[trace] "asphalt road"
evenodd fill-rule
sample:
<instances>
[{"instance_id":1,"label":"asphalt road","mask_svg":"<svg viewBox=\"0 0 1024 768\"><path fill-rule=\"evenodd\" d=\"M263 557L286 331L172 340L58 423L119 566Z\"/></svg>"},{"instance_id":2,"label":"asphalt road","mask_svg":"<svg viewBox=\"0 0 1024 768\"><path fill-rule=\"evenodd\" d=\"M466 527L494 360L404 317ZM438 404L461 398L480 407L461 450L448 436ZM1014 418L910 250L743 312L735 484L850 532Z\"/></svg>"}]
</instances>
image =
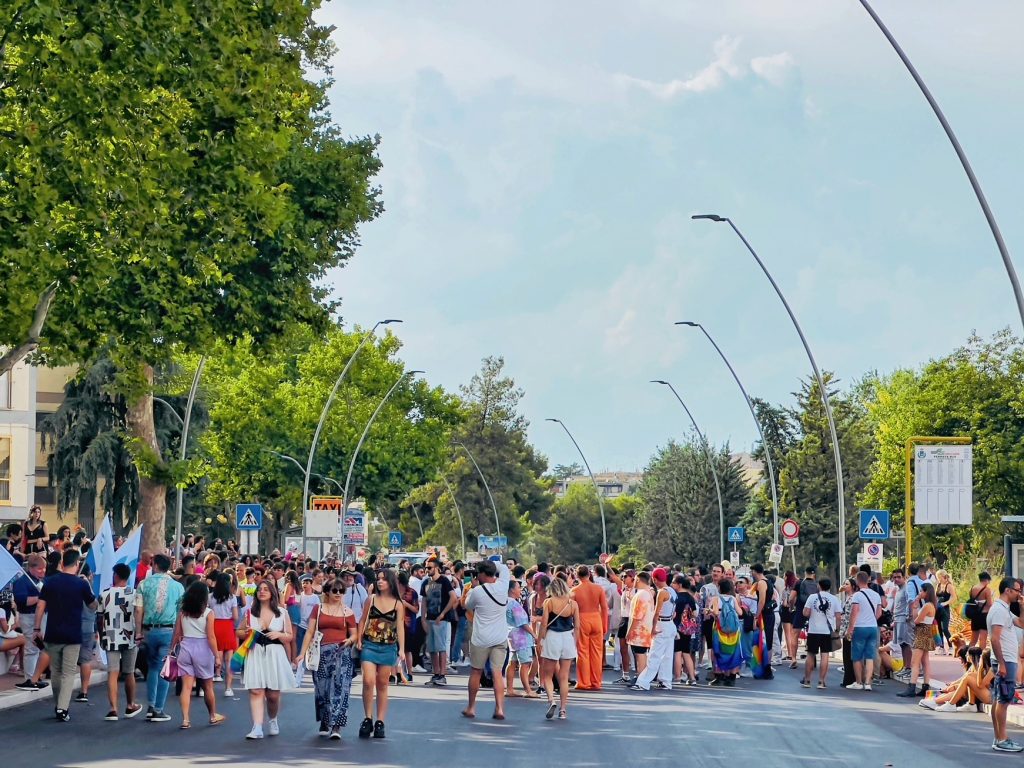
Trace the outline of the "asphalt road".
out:
<instances>
[{"instance_id":1,"label":"asphalt road","mask_svg":"<svg viewBox=\"0 0 1024 768\"><path fill-rule=\"evenodd\" d=\"M52 703L47 693L38 702L0 713L0 732L7 747L0 768L102 765L106 768L138 768L140 761L159 761L159 767L182 766L364 765L391 766L614 766L744 766L876 766L945 768L1007 764L1022 757L993 753L987 715L931 713L894 695L900 687L892 683L872 693L842 691L832 671L829 691L802 690L797 672L783 669L773 681L741 680L736 689L694 688L634 693L609 684L603 692L571 694L568 721L545 721L543 701L511 700L505 722L492 721L490 691L482 691L475 721L460 717L466 694L464 675L450 675L447 690L418 685L394 688L387 740L359 740L355 734L362 715L357 695L342 742L327 741L316 736L311 684L284 697L280 736L250 743L243 738L251 726L245 693L233 701L224 699L220 708L230 721L214 729L205 725L205 708L198 699L193 705L193 728L182 732L177 701L168 701L173 721L156 725L139 718L110 723L103 720L107 707L103 690L90 690L91 705L72 704L70 724L52 721Z\"/></svg>"}]
</instances>

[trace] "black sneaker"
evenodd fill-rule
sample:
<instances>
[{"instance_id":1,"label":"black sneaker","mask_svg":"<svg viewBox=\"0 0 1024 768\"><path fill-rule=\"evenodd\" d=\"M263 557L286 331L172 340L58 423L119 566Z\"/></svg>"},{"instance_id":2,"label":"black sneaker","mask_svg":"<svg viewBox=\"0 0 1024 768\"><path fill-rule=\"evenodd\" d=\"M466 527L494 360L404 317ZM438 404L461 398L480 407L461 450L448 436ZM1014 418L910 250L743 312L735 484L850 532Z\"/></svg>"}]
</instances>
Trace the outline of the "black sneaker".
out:
<instances>
[{"instance_id":1,"label":"black sneaker","mask_svg":"<svg viewBox=\"0 0 1024 768\"><path fill-rule=\"evenodd\" d=\"M440 675L434 679L434 685L442 687L447 686L448 682L445 675Z\"/></svg>"},{"instance_id":2,"label":"black sneaker","mask_svg":"<svg viewBox=\"0 0 1024 768\"><path fill-rule=\"evenodd\" d=\"M87 693L80 693L75 697L74 701L78 703L82 703L86 704L90 703L88 698Z\"/></svg>"},{"instance_id":3,"label":"black sneaker","mask_svg":"<svg viewBox=\"0 0 1024 768\"><path fill-rule=\"evenodd\" d=\"M724 686L725 684L724 678L716 676L711 680L709 681L708 686L713 687Z\"/></svg>"},{"instance_id":4,"label":"black sneaker","mask_svg":"<svg viewBox=\"0 0 1024 768\"><path fill-rule=\"evenodd\" d=\"M385 725L383 721L377 720L373 727L373 737L376 739L381 739L385 738Z\"/></svg>"},{"instance_id":5,"label":"black sneaker","mask_svg":"<svg viewBox=\"0 0 1024 768\"><path fill-rule=\"evenodd\" d=\"M60 722L70 722L70 717L69 712L66 710L56 709L56 719Z\"/></svg>"},{"instance_id":6,"label":"black sneaker","mask_svg":"<svg viewBox=\"0 0 1024 768\"><path fill-rule=\"evenodd\" d=\"M118 721L119 717L116 710L110 710L103 719L106 721Z\"/></svg>"},{"instance_id":7,"label":"black sneaker","mask_svg":"<svg viewBox=\"0 0 1024 768\"><path fill-rule=\"evenodd\" d=\"M148 721L152 720L153 717L156 713L156 709L149 705L145 718Z\"/></svg>"},{"instance_id":8,"label":"black sneaker","mask_svg":"<svg viewBox=\"0 0 1024 768\"><path fill-rule=\"evenodd\" d=\"M36 691L40 690L40 686L29 679L27 679L22 682L17 684L14 686L16 689L28 691Z\"/></svg>"},{"instance_id":9,"label":"black sneaker","mask_svg":"<svg viewBox=\"0 0 1024 768\"><path fill-rule=\"evenodd\" d=\"M430 679L424 683L425 686L429 686L434 685L436 680L438 676L434 675L431 675Z\"/></svg>"},{"instance_id":10,"label":"black sneaker","mask_svg":"<svg viewBox=\"0 0 1024 768\"><path fill-rule=\"evenodd\" d=\"M163 711L157 711L153 713L152 717L146 717L151 722L166 722L171 720L171 716Z\"/></svg>"},{"instance_id":11,"label":"black sneaker","mask_svg":"<svg viewBox=\"0 0 1024 768\"><path fill-rule=\"evenodd\" d=\"M45 680L41 680L34 684L37 690L42 690L49 687L50 683Z\"/></svg>"},{"instance_id":12,"label":"black sneaker","mask_svg":"<svg viewBox=\"0 0 1024 768\"><path fill-rule=\"evenodd\" d=\"M359 738L369 738L374 729L374 725L371 718L365 718L361 724L358 733Z\"/></svg>"}]
</instances>

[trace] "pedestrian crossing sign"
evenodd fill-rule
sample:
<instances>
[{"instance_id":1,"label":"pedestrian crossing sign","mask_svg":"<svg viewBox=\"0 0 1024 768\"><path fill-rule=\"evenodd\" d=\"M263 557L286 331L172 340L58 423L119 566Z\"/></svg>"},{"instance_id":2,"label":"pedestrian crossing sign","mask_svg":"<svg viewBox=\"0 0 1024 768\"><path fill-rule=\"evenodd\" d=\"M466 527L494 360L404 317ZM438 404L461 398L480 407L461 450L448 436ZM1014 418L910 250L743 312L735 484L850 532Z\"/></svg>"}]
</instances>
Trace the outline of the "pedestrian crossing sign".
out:
<instances>
[{"instance_id":1,"label":"pedestrian crossing sign","mask_svg":"<svg viewBox=\"0 0 1024 768\"><path fill-rule=\"evenodd\" d=\"M889 510L860 510L860 538L868 540L888 540L890 532L890 514Z\"/></svg>"},{"instance_id":2,"label":"pedestrian crossing sign","mask_svg":"<svg viewBox=\"0 0 1024 768\"><path fill-rule=\"evenodd\" d=\"M261 530L263 519L263 509L261 504L236 504L236 523L235 528L238 530Z\"/></svg>"},{"instance_id":3,"label":"pedestrian crossing sign","mask_svg":"<svg viewBox=\"0 0 1024 768\"><path fill-rule=\"evenodd\" d=\"M728 541L731 543L745 543L745 529L742 527L730 527L728 530Z\"/></svg>"}]
</instances>

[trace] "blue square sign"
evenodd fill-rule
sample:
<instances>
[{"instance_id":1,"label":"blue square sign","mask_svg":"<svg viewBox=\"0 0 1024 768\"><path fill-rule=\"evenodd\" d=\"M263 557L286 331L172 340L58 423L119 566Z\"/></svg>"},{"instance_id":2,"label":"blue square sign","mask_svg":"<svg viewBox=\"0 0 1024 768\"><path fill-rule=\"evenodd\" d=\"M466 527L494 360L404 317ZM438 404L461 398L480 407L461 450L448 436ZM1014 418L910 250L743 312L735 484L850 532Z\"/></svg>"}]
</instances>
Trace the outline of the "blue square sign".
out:
<instances>
[{"instance_id":1,"label":"blue square sign","mask_svg":"<svg viewBox=\"0 0 1024 768\"><path fill-rule=\"evenodd\" d=\"M859 535L861 539L868 540L887 540L890 536L890 514L889 510L860 510L860 514Z\"/></svg>"},{"instance_id":2,"label":"blue square sign","mask_svg":"<svg viewBox=\"0 0 1024 768\"><path fill-rule=\"evenodd\" d=\"M236 523L235 528L238 530L261 530L263 521L263 508L261 504L251 503L236 505Z\"/></svg>"},{"instance_id":3,"label":"blue square sign","mask_svg":"<svg viewBox=\"0 0 1024 768\"><path fill-rule=\"evenodd\" d=\"M728 541L731 543L745 543L745 529L742 527L729 527L728 532Z\"/></svg>"}]
</instances>

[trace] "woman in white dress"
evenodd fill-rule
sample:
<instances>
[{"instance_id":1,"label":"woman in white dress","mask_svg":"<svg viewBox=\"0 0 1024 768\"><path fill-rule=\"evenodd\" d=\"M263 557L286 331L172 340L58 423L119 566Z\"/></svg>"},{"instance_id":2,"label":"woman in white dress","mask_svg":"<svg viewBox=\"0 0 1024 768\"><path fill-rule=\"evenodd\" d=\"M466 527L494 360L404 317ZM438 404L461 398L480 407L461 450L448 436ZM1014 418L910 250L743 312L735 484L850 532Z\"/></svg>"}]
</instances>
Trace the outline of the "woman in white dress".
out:
<instances>
[{"instance_id":1,"label":"woman in white dress","mask_svg":"<svg viewBox=\"0 0 1024 768\"><path fill-rule=\"evenodd\" d=\"M263 579L257 585L253 603L247 614L243 630L256 630L255 640L246 658L242 679L244 687L248 690L253 726L246 739L260 739L264 738L263 725L265 711L269 718L267 734L274 737L280 733L278 721L281 691L295 688L294 674L288 658L286 648L293 636L293 629L286 610L280 605L276 586L271 579Z\"/></svg>"}]
</instances>

